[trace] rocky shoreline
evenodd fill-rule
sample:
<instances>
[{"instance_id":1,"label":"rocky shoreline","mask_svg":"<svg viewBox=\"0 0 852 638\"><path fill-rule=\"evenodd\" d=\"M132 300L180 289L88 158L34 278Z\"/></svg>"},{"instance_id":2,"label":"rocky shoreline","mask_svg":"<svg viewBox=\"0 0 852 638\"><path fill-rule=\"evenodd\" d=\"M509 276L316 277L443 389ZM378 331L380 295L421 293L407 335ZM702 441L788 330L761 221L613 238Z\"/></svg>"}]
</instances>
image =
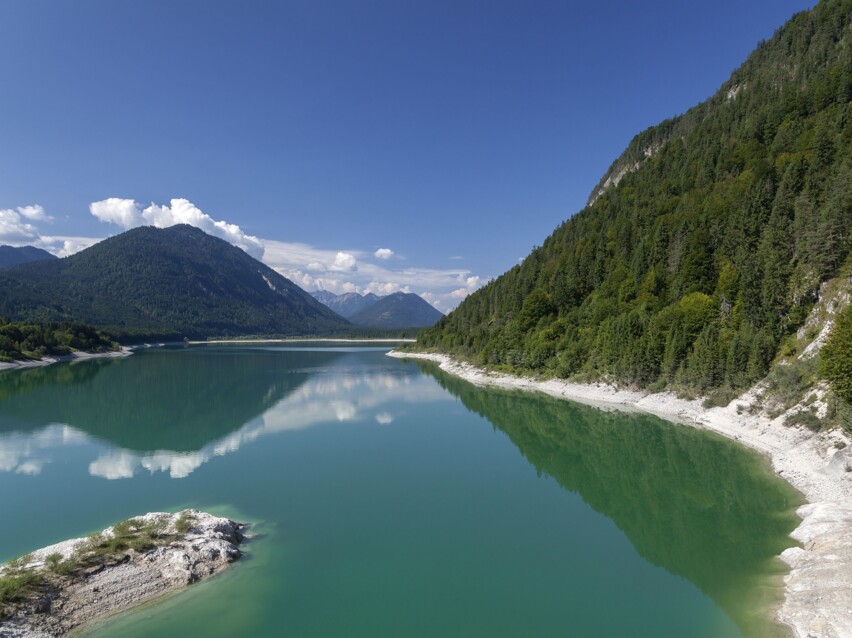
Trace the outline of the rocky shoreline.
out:
<instances>
[{"instance_id":1,"label":"rocky shoreline","mask_svg":"<svg viewBox=\"0 0 852 638\"><path fill-rule=\"evenodd\" d=\"M39 584L15 603L7 604L0 619L0 638L60 638L109 617L178 590L221 571L243 555L239 547L245 538L243 524L195 510L185 510L177 514L151 513L121 523L89 537L70 540L38 550L6 566L0 573L0 578L11 572L33 574Z\"/></svg>"},{"instance_id":2,"label":"rocky shoreline","mask_svg":"<svg viewBox=\"0 0 852 638\"><path fill-rule=\"evenodd\" d=\"M700 400L683 400L671 393L651 393L617 388L606 384L581 384L556 379L540 380L487 371L440 354L391 351L388 355L396 358L430 360L443 370L477 385L534 391L606 409L639 410L673 421L716 432L768 456L775 472L803 494L809 503L796 510L802 521L791 536L802 544L784 551L780 557L791 567L785 578L785 598L776 614L779 621L789 627L796 638L849 638L852 634L852 457L849 437L838 431L814 433L802 428L783 426L784 415L773 419L745 410L752 398L748 392L725 407L705 408Z\"/></svg>"}]
</instances>

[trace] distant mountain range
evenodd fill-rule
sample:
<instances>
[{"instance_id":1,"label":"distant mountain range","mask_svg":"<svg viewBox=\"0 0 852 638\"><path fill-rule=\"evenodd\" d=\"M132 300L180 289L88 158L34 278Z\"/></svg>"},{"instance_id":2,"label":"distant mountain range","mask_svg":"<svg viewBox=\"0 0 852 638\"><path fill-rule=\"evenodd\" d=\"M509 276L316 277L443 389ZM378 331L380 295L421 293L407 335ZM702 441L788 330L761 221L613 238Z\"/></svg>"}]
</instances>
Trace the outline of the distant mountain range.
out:
<instances>
[{"instance_id":1,"label":"distant mountain range","mask_svg":"<svg viewBox=\"0 0 852 638\"><path fill-rule=\"evenodd\" d=\"M313 297L343 317L349 319L368 308L379 301L380 297L372 293L364 295L357 293L345 293L338 295L328 291L321 290L310 293Z\"/></svg>"},{"instance_id":2,"label":"distant mountain range","mask_svg":"<svg viewBox=\"0 0 852 638\"><path fill-rule=\"evenodd\" d=\"M432 326L443 317L442 313L416 294L400 292L381 297L371 293L364 295L356 293L346 293L339 295L326 291L316 291L311 293L314 297L357 326L376 328L404 328Z\"/></svg>"},{"instance_id":3,"label":"distant mountain range","mask_svg":"<svg viewBox=\"0 0 852 638\"><path fill-rule=\"evenodd\" d=\"M47 251L31 246L16 247L5 245L0 246L0 268L4 268L20 264L43 260L54 260L58 258Z\"/></svg>"},{"instance_id":4,"label":"distant mountain range","mask_svg":"<svg viewBox=\"0 0 852 638\"><path fill-rule=\"evenodd\" d=\"M169 228L139 227L105 240L72 256L61 259L47 259L16 265L0 271L0 315L15 321L76 321L107 329L121 335L177 335L195 338L248 335L307 335L344 330L352 326L347 321L275 271L232 245L189 225L177 225Z\"/></svg>"}]
</instances>

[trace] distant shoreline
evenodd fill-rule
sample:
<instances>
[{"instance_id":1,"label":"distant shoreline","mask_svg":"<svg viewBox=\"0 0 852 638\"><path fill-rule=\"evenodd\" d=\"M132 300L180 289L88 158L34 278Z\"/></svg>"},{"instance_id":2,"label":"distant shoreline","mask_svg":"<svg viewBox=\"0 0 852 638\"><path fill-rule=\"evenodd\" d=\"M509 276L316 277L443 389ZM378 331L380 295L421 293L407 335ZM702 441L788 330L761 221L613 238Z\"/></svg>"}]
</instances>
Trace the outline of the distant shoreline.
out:
<instances>
[{"instance_id":1,"label":"distant shoreline","mask_svg":"<svg viewBox=\"0 0 852 638\"><path fill-rule=\"evenodd\" d=\"M541 380L493 372L457 361L448 355L391 351L387 355L395 358L428 360L438 364L442 370L477 385L532 391L605 409L638 410L672 421L715 432L759 452L770 460L774 471L804 495L808 502L796 510L803 522L790 535L803 546L788 548L780 557L791 569L785 577L785 598L776 612L777 619L792 630L795 637L838 638L852 634L852 467L848 452L852 439L840 431L813 433L798 427L783 426L783 415L773 420L761 415L751 415L744 409L753 397L750 391L724 407L705 408L700 400L681 399L669 392L652 393L618 388L604 383L584 384L557 379Z\"/></svg>"},{"instance_id":2,"label":"distant shoreline","mask_svg":"<svg viewBox=\"0 0 852 638\"><path fill-rule=\"evenodd\" d=\"M263 343L306 343L311 342L334 343L386 343L391 344L414 343L416 339L406 338L305 338L258 339L226 339L198 340L183 342L144 344L120 347L120 350L101 353L90 353L79 351L67 355L51 356L33 360L19 360L11 362L0 362L0 371L35 368L62 362L70 362L101 358L114 358L130 356L135 350L172 345L258 344Z\"/></svg>"},{"instance_id":3,"label":"distant shoreline","mask_svg":"<svg viewBox=\"0 0 852 638\"><path fill-rule=\"evenodd\" d=\"M217 344L266 343L297 343L312 342L345 343L413 343L417 340L413 338L305 338L299 337L297 338L261 339L218 339L191 341L186 342L190 345Z\"/></svg>"},{"instance_id":4,"label":"distant shoreline","mask_svg":"<svg viewBox=\"0 0 852 638\"><path fill-rule=\"evenodd\" d=\"M0 362L0 371L18 369L25 369L45 366L60 362L73 361L79 361L100 358L110 358L125 357L132 354L132 349L128 347L121 347L119 350L101 353L89 353L81 351L77 351L67 355L51 356L33 360L21 360L10 362Z\"/></svg>"}]
</instances>

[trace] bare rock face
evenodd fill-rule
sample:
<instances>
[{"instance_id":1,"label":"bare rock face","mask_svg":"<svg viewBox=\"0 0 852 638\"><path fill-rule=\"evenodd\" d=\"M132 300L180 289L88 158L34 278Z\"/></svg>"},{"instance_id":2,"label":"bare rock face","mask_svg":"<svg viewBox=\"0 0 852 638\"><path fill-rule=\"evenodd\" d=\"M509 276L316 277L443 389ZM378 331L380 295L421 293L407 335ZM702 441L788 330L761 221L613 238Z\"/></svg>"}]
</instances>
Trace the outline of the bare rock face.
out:
<instances>
[{"instance_id":1,"label":"bare rock face","mask_svg":"<svg viewBox=\"0 0 852 638\"><path fill-rule=\"evenodd\" d=\"M0 638L57 638L116 613L122 612L219 572L242 555L239 546L245 538L242 533L245 525L194 510L186 510L177 514L150 513L133 520L144 526L155 526L163 543L144 551L130 549L118 556L110 556L101 563L64 577L50 577L42 595L36 599L20 606L15 614L0 621ZM89 539L75 539L39 550L30 555L26 568L48 573L46 558L61 555L63 560L70 560L85 547ZM117 526L103 531L102 536L107 539L114 537Z\"/></svg>"}]
</instances>

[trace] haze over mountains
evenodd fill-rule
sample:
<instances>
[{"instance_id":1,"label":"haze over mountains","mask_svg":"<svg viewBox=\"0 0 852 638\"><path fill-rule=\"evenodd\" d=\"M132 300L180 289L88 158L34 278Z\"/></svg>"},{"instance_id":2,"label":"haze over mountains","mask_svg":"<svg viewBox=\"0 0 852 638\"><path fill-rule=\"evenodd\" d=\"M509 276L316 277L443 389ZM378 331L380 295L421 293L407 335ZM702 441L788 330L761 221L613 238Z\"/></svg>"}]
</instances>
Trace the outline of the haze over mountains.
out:
<instances>
[{"instance_id":1,"label":"haze over mountains","mask_svg":"<svg viewBox=\"0 0 852 638\"><path fill-rule=\"evenodd\" d=\"M339 295L329 291L323 290L318 290L310 293L313 297L345 318L349 319L371 306L381 298L373 293L368 293L364 295L357 293L344 293Z\"/></svg>"},{"instance_id":2,"label":"haze over mountains","mask_svg":"<svg viewBox=\"0 0 852 638\"><path fill-rule=\"evenodd\" d=\"M140 227L110 238L67 258L38 261L13 266L0 271L0 315L16 321L70 321L81 322L125 335L167 335L200 338L212 336L263 335L307 335L331 332L351 327L348 322L272 269L225 241L211 236L192 226L178 225L167 228Z\"/></svg>"},{"instance_id":3,"label":"haze over mountains","mask_svg":"<svg viewBox=\"0 0 852 638\"><path fill-rule=\"evenodd\" d=\"M372 293L363 295L356 293L346 293L339 295L326 291L315 291L310 294L336 312L358 326L386 329L424 327L432 326L443 317L442 313L416 294L399 292L384 296L378 296Z\"/></svg>"},{"instance_id":4,"label":"haze over mountains","mask_svg":"<svg viewBox=\"0 0 852 638\"><path fill-rule=\"evenodd\" d=\"M16 247L4 245L0 247L0 268L4 268L24 263L42 260L53 260L58 258L54 255L42 249L31 246Z\"/></svg>"}]
</instances>

